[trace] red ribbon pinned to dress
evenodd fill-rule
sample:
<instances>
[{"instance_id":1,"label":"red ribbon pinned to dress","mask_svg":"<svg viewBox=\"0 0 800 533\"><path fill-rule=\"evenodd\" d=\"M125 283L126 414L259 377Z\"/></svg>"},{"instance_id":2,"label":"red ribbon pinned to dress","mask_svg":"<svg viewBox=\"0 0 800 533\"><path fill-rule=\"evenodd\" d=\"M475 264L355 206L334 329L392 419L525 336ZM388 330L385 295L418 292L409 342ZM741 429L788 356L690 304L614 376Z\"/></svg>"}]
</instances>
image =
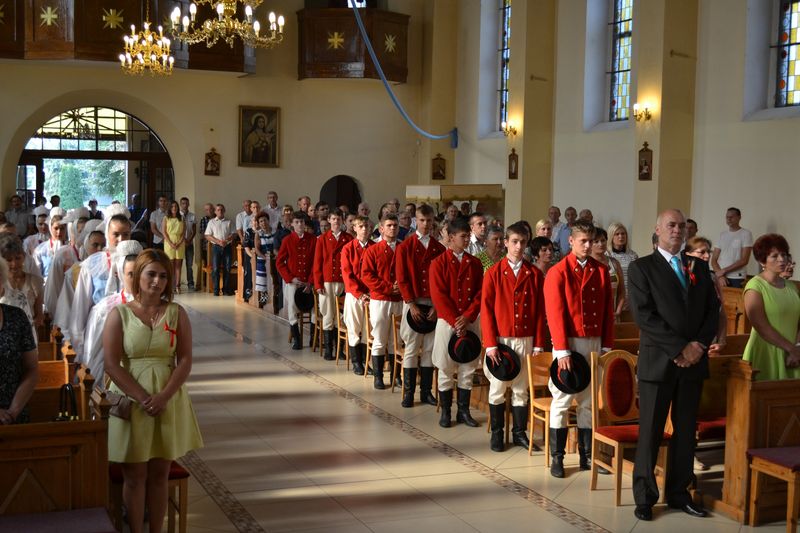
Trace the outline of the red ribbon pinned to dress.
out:
<instances>
[{"instance_id":1,"label":"red ribbon pinned to dress","mask_svg":"<svg viewBox=\"0 0 800 533\"><path fill-rule=\"evenodd\" d=\"M169 327L166 321L164 323L164 331L170 333L170 347L173 347L174 345L175 338L177 333L177 330Z\"/></svg>"}]
</instances>

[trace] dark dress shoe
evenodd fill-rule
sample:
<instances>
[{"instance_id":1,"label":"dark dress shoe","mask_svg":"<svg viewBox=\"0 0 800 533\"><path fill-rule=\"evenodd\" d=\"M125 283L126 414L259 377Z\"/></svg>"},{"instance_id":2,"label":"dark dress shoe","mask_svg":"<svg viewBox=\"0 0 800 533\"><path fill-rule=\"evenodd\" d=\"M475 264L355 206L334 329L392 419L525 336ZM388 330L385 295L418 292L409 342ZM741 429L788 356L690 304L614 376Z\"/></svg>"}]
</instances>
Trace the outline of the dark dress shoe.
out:
<instances>
[{"instance_id":1,"label":"dark dress shoe","mask_svg":"<svg viewBox=\"0 0 800 533\"><path fill-rule=\"evenodd\" d=\"M706 517L708 513L705 509L700 506L693 503L693 502L683 504L677 503L668 503L669 508L678 509L693 517Z\"/></svg>"},{"instance_id":2,"label":"dark dress shoe","mask_svg":"<svg viewBox=\"0 0 800 533\"><path fill-rule=\"evenodd\" d=\"M652 509L650 506L642 505L637 505L634 512L635 517L640 520L645 521L652 521Z\"/></svg>"}]
</instances>

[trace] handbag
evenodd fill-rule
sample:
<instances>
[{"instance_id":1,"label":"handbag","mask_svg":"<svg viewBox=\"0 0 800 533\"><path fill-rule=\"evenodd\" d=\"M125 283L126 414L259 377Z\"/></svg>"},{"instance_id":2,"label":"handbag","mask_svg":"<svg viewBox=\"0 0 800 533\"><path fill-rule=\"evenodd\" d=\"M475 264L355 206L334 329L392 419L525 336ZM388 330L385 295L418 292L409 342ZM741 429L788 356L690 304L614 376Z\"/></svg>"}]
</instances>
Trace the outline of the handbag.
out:
<instances>
[{"instance_id":1,"label":"handbag","mask_svg":"<svg viewBox=\"0 0 800 533\"><path fill-rule=\"evenodd\" d=\"M67 384L62 385L59 391L59 407L58 414L54 419L54 421L71 421L78 420L79 416L74 388L71 384L67 383Z\"/></svg>"},{"instance_id":2,"label":"handbag","mask_svg":"<svg viewBox=\"0 0 800 533\"><path fill-rule=\"evenodd\" d=\"M97 386L95 387L101 395L110 405L109 415L125 420L130 420L133 402L128 396L110 390L109 387L111 379L106 375L106 387L104 391Z\"/></svg>"}]
</instances>

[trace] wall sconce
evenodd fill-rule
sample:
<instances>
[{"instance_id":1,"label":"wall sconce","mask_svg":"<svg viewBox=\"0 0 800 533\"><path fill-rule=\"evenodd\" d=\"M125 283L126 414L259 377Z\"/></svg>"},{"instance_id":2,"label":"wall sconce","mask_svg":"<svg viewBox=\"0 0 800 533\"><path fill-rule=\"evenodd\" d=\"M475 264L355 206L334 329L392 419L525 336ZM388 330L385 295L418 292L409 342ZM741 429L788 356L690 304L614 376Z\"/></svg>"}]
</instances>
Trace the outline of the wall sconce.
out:
<instances>
[{"instance_id":1,"label":"wall sconce","mask_svg":"<svg viewBox=\"0 0 800 533\"><path fill-rule=\"evenodd\" d=\"M501 129L503 133L506 137L511 136L517 136L517 129L512 123L503 121L501 124Z\"/></svg>"},{"instance_id":2,"label":"wall sconce","mask_svg":"<svg viewBox=\"0 0 800 533\"><path fill-rule=\"evenodd\" d=\"M649 121L652 117L651 113L646 105L645 106L643 111L639 109L639 104L635 103L633 107L633 116L637 122L644 120L645 121Z\"/></svg>"}]
</instances>

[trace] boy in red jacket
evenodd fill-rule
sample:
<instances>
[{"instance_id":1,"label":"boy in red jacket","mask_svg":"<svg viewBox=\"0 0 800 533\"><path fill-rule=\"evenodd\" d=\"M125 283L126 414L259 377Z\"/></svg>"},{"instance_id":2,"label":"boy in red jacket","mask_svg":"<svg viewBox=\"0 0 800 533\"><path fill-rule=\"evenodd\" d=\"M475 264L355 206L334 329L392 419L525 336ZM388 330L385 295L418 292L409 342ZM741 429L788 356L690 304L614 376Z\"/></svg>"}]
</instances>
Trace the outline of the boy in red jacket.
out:
<instances>
[{"instance_id":1,"label":"boy in red jacket","mask_svg":"<svg viewBox=\"0 0 800 533\"><path fill-rule=\"evenodd\" d=\"M367 327L365 319L364 306L369 300L369 290L361 278L361 268L365 251L374 244L368 237L371 229L368 218L359 216L352 221L356 237L343 247L341 255L341 262L342 274L346 293L343 310L343 316L348 332L348 341L354 373L364 375L365 347L367 339Z\"/></svg>"},{"instance_id":2,"label":"boy in red jacket","mask_svg":"<svg viewBox=\"0 0 800 533\"><path fill-rule=\"evenodd\" d=\"M450 357L448 348L451 337L454 333L461 337L467 329L480 337L480 328L477 319L480 313L483 270L481 261L464 251L470 242L470 227L464 219L456 219L448 224L449 247L447 251L436 258L431 264L431 274L430 291L432 300L438 316L432 355L433 362L439 370L438 377L439 403L441 410L440 427L450 427L454 382L453 375L457 373L457 408L456 423L461 422L471 427L477 427L478 423L471 417L469 409L473 375L479 363L479 359L468 363L458 363Z\"/></svg>"},{"instance_id":3,"label":"boy in red jacket","mask_svg":"<svg viewBox=\"0 0 800 533\"><path fill-rule=\"evenodd\" d=\"M341 253L344 246L354 238L345 232L342 225L343 219L342 212L336 208L328 214L330 230L325 232L317 238L314 259L314 284L319 297L319 306L323 321L322 327L325 349L324 360L334 360L333 349L338 337L334 329L336 323L336 299L344 290L341 265Z\"/></svg>"},{"instance_id":4,"label":"boy in red jacket","mask_svg":"<svg viewBox=\"0 0 800 533\"><path fill-rule=\"evenodd\" d=\"M578 220L571 226L569 240L571 251L558 263L549 270L545 282L546 314L553 345L553 357L557 358L559 371L572 369L570 357L572 349L589 359L592 352L609 351L613 345L614 324L613 298L608 268L589 256L596 229L590 221ZM581 470L590 470L592 434L591 405L591 387L576 394L567 394L556 387L550 379L548 387L553 396L550 421L551 465L551 476L564 478L563 460L567 438L568 411L574 400L577 404L578 443Z\"/></svg>"},{"instance_id":5,"label":"boy in red jacket","mask_svg":"<svg viewBox=\"0 0 800 533\"><path fill-rule=\"evenodd\" d=\"M424 334L413 330L406 319L406 315L410 313L416 321L428 320L433 321L436 317L436 311L432 304L430 293L430 265L433 260L445 251L445 247L432 236L434 213L433 208L425 203L416 209L416 231L398 245L396 253L396 276L403 302L402 314L399 333L405 344L403 363L403 381L404 385L402 407L413 407L413 398L416 386L417 358L420 353L420 402L437 405L436 398L431 394L434 367L431 356L435 332ZM426 306L430 308L427 313L419 306Z\"/></svg>"},{"instance_id":6,"label":"boy in red jacket","mask_svg":"<svg viewBox=\"0 0 800 533\"><path fill-rule=\"evenodd\" d=\"M362 261L361 276L370 293L369 309L373 340L372 353L374 380L374 388L381 390L385 388L383 377L383 365L389 342L392 315L399 315L401 311L401 297L395 273L395 258L396 238L398 231L398 220L395 214L387 214L380 222L381 240L366 250ZM389 353L392 371L394 369L393 356Z\"/></svg>"},{"instance_id":7,"label":"boy in red jacket","mask_svg":"<svg viewBox=\"0 0 800 533\"><path fill-rule=\"evenodd\" d=\"M497 345L501 343L510 347L520 358L521 372L511 381L500 381L493 376L484 360L484 373L490 382L489 397L491 424L491 450L499 452L504 451L505 392L510 387L512 391L513 444L528 448L530 443L526 434L528 414L527 404L529 397L527 377L527 358L530 353L542 351L545 335L544 316L543 275L540 270L525 260L523 253L530 238L527 228L523 223L517 222L506 229L505 237L506 257L491 267L484 275L481 299L482 303L480 317L483 342L486 349L486 358L497 364L501 363Z\"/></svg>"},{"instance_id":8,"label":"boy in red jacket","mask_svg":"<svg viewBox=\"0 0 800 533\"><path fill-rule=\"evenodd\" d=\"M276 263L279 272L284 282L284 300L290 325L292 338L292 349L301 350L301 339L298 322L298 313L294 298L296 290L302 290L309 293L312 289L312 270L314 258L316 239L313 234L306 232L306 226L309 221L307 214L299 211L293 213L292 224L293 232L283 239Z\"/></svg>"}]
</instances>

